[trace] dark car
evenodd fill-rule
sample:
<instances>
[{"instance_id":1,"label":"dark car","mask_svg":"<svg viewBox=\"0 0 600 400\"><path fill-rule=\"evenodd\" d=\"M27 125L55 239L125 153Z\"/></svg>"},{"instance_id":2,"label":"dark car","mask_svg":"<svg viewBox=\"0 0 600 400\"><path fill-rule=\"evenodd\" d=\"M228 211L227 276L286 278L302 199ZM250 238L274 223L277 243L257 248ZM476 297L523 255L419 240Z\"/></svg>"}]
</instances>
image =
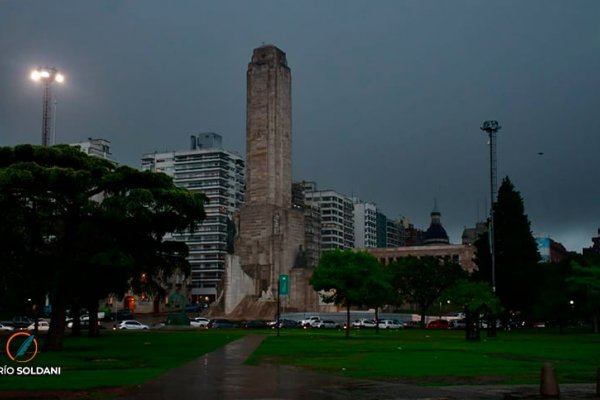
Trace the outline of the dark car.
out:
<instances>
[{"instance_id":1,"label":"dark car","mask_svg":"<svg viewBox=\"0 0 600 400\"><path fill-rule=\"evenodd\" d=\"M33 323L33 320L25 316L15 316L12 320L6 321L2 321L3 326L4 325L13 327L16 330L23 330Z\"/></svg>"},{"instance_id":2,"label":"dark car","mask_svg":"<svg viewBox=\"0 0 600 400\"><path fill-rule=\"evenodd\" d=\"M252 321L247 321L243 322L240 326L243 328L248 329L265 329L268 327L266 322L258 320L250 320Z\"/></svg>"},{"instance_id":3,"label":"dark car","mask_svg":"<svg viewBox=\"0 0 600 400\"><path fill-rule=\"evenodd\" d=\"M280 319L279 322L279 328L300 328L301 326L300 322L298 321L287 319Z\"/></svg>"},{"instance_id":4,"label":"dark car","mask_svg":"<svg viewBox=\"0 0 600 400\"><path fill-rule=\"evenodd\" d=\"M434 320L429 322L426 327L428 329L449 329L449 323L447 320L439 319L438 320Z\"/></svg>"},{"instance_id":5,"label":"dark car","mask_svg":"<svg viewBox=\"0 0 600 400\"><path fill-rule=\"evenodd\" d=\"M185 312L191 313L195 313L200 312L205 308L203 304L197 303L199 304L189 304L185 306Z\"/></svg>"},{"instance_id":6,"label":"dark car","mask_svg":"<svg viewBox=\"0 0 600 400\"><path fill-rule=\"evenodd\" d=\"M103 321L117 321L132 320L134 319L134 315L130 310L126 309L121 309L116 312L112 312L104 317Z\"/></svg>"},{"instance_id":7,"label":"dark car","mask_svg":"<svg viewBox=\"0 0 600 400\"><path fill-rule=\"evenodd\" d=\"M232 321L225 319L214 319L209 322L208 327L209 328L213 329L226 328L237 328L238 324Z\"/></svg>"}]
</instances>

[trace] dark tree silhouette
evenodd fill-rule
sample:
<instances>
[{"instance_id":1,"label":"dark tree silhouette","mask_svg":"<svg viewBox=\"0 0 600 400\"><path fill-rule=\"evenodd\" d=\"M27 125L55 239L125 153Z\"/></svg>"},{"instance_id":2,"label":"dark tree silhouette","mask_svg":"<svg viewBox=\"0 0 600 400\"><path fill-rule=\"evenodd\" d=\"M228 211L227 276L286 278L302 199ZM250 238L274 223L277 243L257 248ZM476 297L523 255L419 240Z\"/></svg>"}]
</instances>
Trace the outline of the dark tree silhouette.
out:
<instances>
[{"instance_id":1,"label":"dark tree silhouette","mask_svg":"<svg viewBox=\"0 0 600 400\"><path fill-rule=\"evenodd\" d=\"M38 303L48 294L52 307L51 324L44 346L45 350L61 349L65 326L66 308L71 305L90 307L90 326L95 326L99 299L111 293L122 294L128 285L136 286L142 273L150 280L160 279L178 269L187 272L185 257L187 249L183 244L164 241L165 233L185 230L204 218L204 196L176 187L167 175L148 172L141 172L125 166L118 167L109 161L88 156L75 148L63 145L50 147L24 145L11 148L0 148L0 208L11 212L0 214L0 243L7 241L15 247L0 247L0 286L13 294L25 286Z\"/></svg>"},{"instance_id":2,"label":"dark tree silhouette","mask_svg":"<svg viewBox=\"0 0 600 400\"><path fill-rule=\"evenodd\" d=\"M454 284L460 279L466 277L466 273L459 264L449 259L429 256L419 258L413 257L403 258L396 262L390 264L390 268L393 274L393 285L399 296L399 301L402 305L404 302L417 305L421 319L420 324L421 328L425 328L425 317L430 307L439 299L442 292Z\"/></svg>"},{"instance_id":3,"label":"dark tree silhouette","mask_svg":"<svg viewBox=\"0 0 600 400\"><path fill-rule=\"evenodd\" d=\"M531 232L530 223L524 209L523 200L519 192L514 187L509 178L505 176L499 189L497 201L494 205L494 219L496 292L501 301L502 305L507 312L519 312L528 318L531 314L532 308L538 296L539 263L540 259L535 240ZM487 232L476 241L477 255L475 262L478 266L477 278L491 283L491 271L489 249L489 240Z\"/></svg>"}]
</instances>

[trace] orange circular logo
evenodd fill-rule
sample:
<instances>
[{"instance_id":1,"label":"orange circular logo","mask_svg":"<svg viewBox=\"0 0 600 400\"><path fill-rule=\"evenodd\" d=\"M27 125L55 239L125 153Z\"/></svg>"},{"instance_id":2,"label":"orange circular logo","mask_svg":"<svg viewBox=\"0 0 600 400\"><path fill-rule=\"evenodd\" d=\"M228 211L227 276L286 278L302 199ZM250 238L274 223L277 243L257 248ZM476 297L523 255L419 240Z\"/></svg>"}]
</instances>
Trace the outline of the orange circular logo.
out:
<instances>
[{"instance_id":1,"label":"orange circular logo","mask_svg":"<svg viewBox=\"0 0 600 400\"><path fill-rule=\"evenodd\" d=\"M38 345L34 335L26 332L17 332L10 336L6 344L6 353L11 360L18 363L25 363L29 362L35 358L38 352Z\"/></svg>"}]
</instances>

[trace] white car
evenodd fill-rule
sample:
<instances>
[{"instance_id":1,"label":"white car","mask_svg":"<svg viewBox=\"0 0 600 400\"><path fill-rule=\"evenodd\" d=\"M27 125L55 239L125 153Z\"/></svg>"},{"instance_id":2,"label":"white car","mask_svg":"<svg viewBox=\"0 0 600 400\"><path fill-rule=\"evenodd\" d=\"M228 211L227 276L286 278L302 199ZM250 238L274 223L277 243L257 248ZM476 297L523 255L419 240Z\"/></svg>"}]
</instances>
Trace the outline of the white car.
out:
<instances>
[{"instance_id":1,"label":"white car","mask_svg":"<svg viewBox=\"0 0 600 400\"><path fill-rule=\"evenodd\" d=\"M48 331L50 327L49 323L48 321L40 320L38 322L38 331ZM25 329L32 332L35 328L35 323L32 323Z\"/></svg>"},{"instance_id":2,"label":"white car","mask_svg":"<svg viewBox=\"0 0 600 400\"><path fill-rule=\"evenodd\" d=\"M384 329L400 329L404 327L403 323L397 320L383 320L379 321L379 328Z\"/></svg>"},{"instance_id":3,"label":"white car","mask_svg":"<svg viewBox=\"0 0 600 400\"><path fill-rule=\"evenodd\" d=\"M4 325L0 323L0 331L13 331L14 329L14 327L6 325Z\"/></svg>"},{"instance_id":4,"label":"white car","mask_svg":"<svg viewBox=\"0 0 600 400\"><path fill-rule=\"evenodd\" d=\"M321 318L317 316L311 316L301 320L301 322L300 323L302 327L313 327L321 321Z\"/></svg>"},{"instance_id":5,"label":"white car","mask_svg":"<svg viewBox=\"0 0 600 400\"><path fill-rule=\"evenodd\" d=\"M207 328L210 321L209 319L201 317L197 317L190 320L190 324L192 327Z\"/></svg>"},{"instance_id":6,"label":"white car","mask_svg":"<svg viewBox=\"0 0 600 400\"><path fill-rule=\"evenodd\" d=\"M355 328L373 328L377 325L374 321L366 319L359 319L352 322L352 327Z\"/></svg>"},{"instance_id":7,"label":"white car","mask_svg":"<svg viewBox=\"0 0 600 400\"><path fill-rule=\"evenodd\" d=\"M117 325L117 329L122 330L148 330L150 326L141 323L135 320L124 320Z\"/></svg>"}]
</instances>

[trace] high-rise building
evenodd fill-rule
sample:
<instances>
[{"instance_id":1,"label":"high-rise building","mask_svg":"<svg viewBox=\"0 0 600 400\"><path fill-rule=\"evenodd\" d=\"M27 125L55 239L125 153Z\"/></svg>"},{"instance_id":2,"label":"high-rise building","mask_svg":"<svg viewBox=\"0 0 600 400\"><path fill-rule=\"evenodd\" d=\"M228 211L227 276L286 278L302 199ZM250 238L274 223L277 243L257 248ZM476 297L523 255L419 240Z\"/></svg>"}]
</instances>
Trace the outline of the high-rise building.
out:
<instances>
[{"instance_id":1,"label":"high-rise building","mask_svg":"<svg viewBox=\"0 0 600 400\"><path fill-rule=\"evenodd\" d=\"M361 248L377 247L377 209L375 203L364 202L356 198L353 199L354 235L354 248L363 249Z\"/></svg>"},{"instance_id":2,"label":"high-rise building","mask_svg":"<svg viewBox=\"0 0 600 400\"><path fill-rule=\"evenodd\" d=\"M354 233L354 205L352 199L344 195L332 190L313 191L305 191L306 203L319 207L321 218L321 251L337 249L350 249L355 247Z\"/></svg>"},{"instance_id":3,"label":"high-rise building","mask_svg":"<svg viewBox=\"0 0 600 400\"><path fill-rule=\"evenodd\" d=\"M105 139L98 138L96 139L92 138L88 138L88 140L86 141L70 144L70 146L77 147L83 152L91 156L105 159L110 161L116 164L116 161L112 157L110 150L111 142Z\"/></svg>"},{"instance_id":4,"label":"high-rise building","mask_svg":"<svg viewBox=\"0 0 600 400\"><path fill-rule=\"evenodd\" d=\"M404 230L403 225L399 222L394 220L388 219L386 222L386 247L398 247L405 246L404 235Z\"/></svg>"},{"instance_id":5,"label":"high-rise building","mask_svg":"<svg viewBox=\"0 0 600 400\"><path fill-rule=\"evenodd\" d=\"M319 261L321 253L321 217L318 205L306 202L305 193L308 190L313 190L315 186L315 182L309 182L303 181L292 183L292 199L293 207L304 211L305 237L306 264L310 266L316 266Z\"/></svg>"},{"instance_id":6,"label":"high-rise building","mask_svg":"<svg viewBox=\"0 0 600 400\"><path fill-rule=\"evenodd\" d=\"M245 175L244 162L239 154L221 149L221 136L214 133L208 133L190 137L193 143L190 150L145 154L142 159L142 169L165 173L173 177L177 186L186 188L194 192L203 192L208 200L205 205L206 219L192 231L173 234L174 239L185 241L189 248L188 260L191 266L191 283L190 291L191 295L214 300L217 294L217 288L225 269L225 257L227 253L232 227L231 217L243 204Z\"/></svg>"}]
</instances>

